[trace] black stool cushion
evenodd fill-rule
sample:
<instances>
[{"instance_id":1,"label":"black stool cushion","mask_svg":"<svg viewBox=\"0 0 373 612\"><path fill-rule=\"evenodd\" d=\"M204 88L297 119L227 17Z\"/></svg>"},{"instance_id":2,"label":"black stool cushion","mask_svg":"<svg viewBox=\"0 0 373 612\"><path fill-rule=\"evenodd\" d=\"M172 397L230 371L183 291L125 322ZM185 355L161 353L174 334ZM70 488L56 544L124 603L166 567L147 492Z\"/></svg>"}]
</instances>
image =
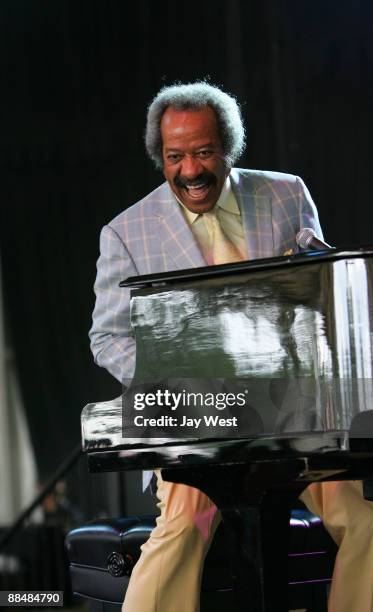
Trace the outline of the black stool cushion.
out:
<instances>
[{"instance_id":1,"label":"black stool cushion","mask_svg":"<svg viewBox=\"0 0 373 612\"><path fill-rule=\"evenodd\" d=\"M155 516L133 516L127 518L105 519L98 521L94 521L71 531L66 537L66 547L70 562L70 573L73 592L81 596L114 603L122 602L127 588L132 568L140 556L140 547L148 538L155 525Z\"/></svg>"}]
</instances>

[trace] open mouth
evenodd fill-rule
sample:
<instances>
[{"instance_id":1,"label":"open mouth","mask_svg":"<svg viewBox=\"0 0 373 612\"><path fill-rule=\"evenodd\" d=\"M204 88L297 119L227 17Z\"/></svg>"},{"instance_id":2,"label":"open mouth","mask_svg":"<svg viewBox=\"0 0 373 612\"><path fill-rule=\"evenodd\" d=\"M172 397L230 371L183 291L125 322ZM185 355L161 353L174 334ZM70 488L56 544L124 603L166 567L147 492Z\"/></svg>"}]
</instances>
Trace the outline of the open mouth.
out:
<instances>
[{"instance_id":1,"label":"open mouth","mask_svg":"<svg viewBox=\"0 0 373 612\"><path fill-rule=\"evenodd\" d=\"M194 185L185 185L184 188L186 191L189 197L195 200L199 200L204 199L209 191L212 184L212 182L203 182L205 183L201 183Z\"/></svg>"},{"instance_id":2,"label":"open mouth","mask_svg":"<svg viewBox=\"0 0 373 612\"><path fill-rule=\"evenodd\" d=\"M217 180L213 173L205 171L193 179L189 179L185 177L177 175L174 179L174 184L179 190L183 192L189 201L193 200L196 203L201 203L203 204L209 193L216 184Z\"/></svg>"}]
</instances>

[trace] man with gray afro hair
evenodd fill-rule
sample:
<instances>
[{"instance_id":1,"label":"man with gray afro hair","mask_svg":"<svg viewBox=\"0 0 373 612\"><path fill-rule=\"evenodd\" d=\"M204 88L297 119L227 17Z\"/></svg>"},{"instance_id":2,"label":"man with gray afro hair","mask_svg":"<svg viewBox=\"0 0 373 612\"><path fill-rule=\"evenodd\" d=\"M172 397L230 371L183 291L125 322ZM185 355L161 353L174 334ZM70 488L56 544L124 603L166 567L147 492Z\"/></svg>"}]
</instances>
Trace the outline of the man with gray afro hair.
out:
<instances>
[{"instance_id":1,"label":"man with gray afro hair","mask_svg":"<svg viewBox=\"0 0 373 612\"><path fill-rule=\"evenodd\" d=\"M199 110L209 105L214 111L216 115L225 158L227 167L231 168L243 153L245 146L245 131L239 105L234 97L226 93L219 88L203 81L193 83L164 86L150 104L148 111L145 138L146 149L149 156L153 161L158 169L163 169L162 144L160 125L163 114L168 107L180 110Z\"/></svg>"},{"instance_id":2,"label":"man with gray afro hair","mask_svg":"<svg viewBox=\"0 0 373 612\"><path fill-rule=\"evenodd\" d=\"M312 228L316 236L322 238L317 212L309 192L300 178L289 174L232 167L244 149L244 130L238 104L232 96L205 82L197 82L163 88L150 104L146 132L146 149L151 158L162 171L166 181L106 225L102 230L95 288L96 302L90 334L92 351L97 364L105 368L121 382L133 378L136 360L136 345L130 319L130 292L117 286L128 277L237 262L250 259L288 255L297 251L296 236L302 227ZM123 612L198 612L202 565L221 516L213 502L198 489L163 481L161 472L156 470L161 515L133 570L123 606ZM327 483L314 483L305 490L302 499L322 519L340 546L341 554L333 580L330 597L330 610L341 612L371 612L373 593L372 569L373 565L373 504L362 499L361 483ZM359 515L358 529L354 519Z\"/></svg>"}]
</instances>

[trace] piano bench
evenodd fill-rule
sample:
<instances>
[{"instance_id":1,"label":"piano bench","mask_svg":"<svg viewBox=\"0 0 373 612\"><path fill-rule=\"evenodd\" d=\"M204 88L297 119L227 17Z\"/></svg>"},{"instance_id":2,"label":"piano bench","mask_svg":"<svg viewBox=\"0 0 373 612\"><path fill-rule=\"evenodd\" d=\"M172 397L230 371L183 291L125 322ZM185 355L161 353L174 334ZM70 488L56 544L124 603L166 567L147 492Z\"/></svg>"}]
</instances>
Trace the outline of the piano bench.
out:
<instances>
[{"instance_id":1,"label":"piano bench","mask_svg":"<svg viewBox=\"0 0 373 612\"><path fill-rule=\"evenodd\" d=\"M140 555L140 547L148 538L155 524L155 516L132 517L100 520L72 530L66 535L66 547L69 558L72 589L74 594L90 600L92 612L119 612L128 584L132 569ZM306 609L310 612L323 612L326 608L326 591L331 579L336 549L335 545L322 525L321 520L306 510L293 510L290 523L289 568L289 609ZM230 606L233 610L233 595L224 529L222 523L218 529L206 559L203 576L201 595L201 612L217 612L225 610Z\"/></svg>"}]
</instances>

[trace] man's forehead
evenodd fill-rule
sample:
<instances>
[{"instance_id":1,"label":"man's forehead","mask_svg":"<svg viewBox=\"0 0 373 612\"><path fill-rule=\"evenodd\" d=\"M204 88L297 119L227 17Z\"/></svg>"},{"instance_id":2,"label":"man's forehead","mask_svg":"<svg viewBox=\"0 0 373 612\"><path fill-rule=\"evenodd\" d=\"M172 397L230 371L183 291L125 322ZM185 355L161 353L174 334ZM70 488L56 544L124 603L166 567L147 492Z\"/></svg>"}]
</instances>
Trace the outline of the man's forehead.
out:
<instances>
[{"instance_id":1,"label":"man's forehead","mask_svg":"<svg viewBox=\"0 0 373 612\"><path fill-rule=\"evenodd\" d=\"M206 107L196 110L181 110L168 107L163 115L161 123L161 128L162 138L164 142L183 137L201 142L196 144L206 144L210 141L219 137L219 132L215 112L211 107Z\"/></svg>"},{"instance_id":2,"label":"man's forehead","mask_svg":"<svg viewBox=\"0 0 373 612\"><path fill-rule=\"evenodd\" d=\"M166 127L173 126L178 127L187 124L202 124L205 122L212 123L217 126L217 121L215 112L209 105L198 109L180 109L170 106L166 108L161 120L161 125Z\"/></svg>"}]
</instances>

